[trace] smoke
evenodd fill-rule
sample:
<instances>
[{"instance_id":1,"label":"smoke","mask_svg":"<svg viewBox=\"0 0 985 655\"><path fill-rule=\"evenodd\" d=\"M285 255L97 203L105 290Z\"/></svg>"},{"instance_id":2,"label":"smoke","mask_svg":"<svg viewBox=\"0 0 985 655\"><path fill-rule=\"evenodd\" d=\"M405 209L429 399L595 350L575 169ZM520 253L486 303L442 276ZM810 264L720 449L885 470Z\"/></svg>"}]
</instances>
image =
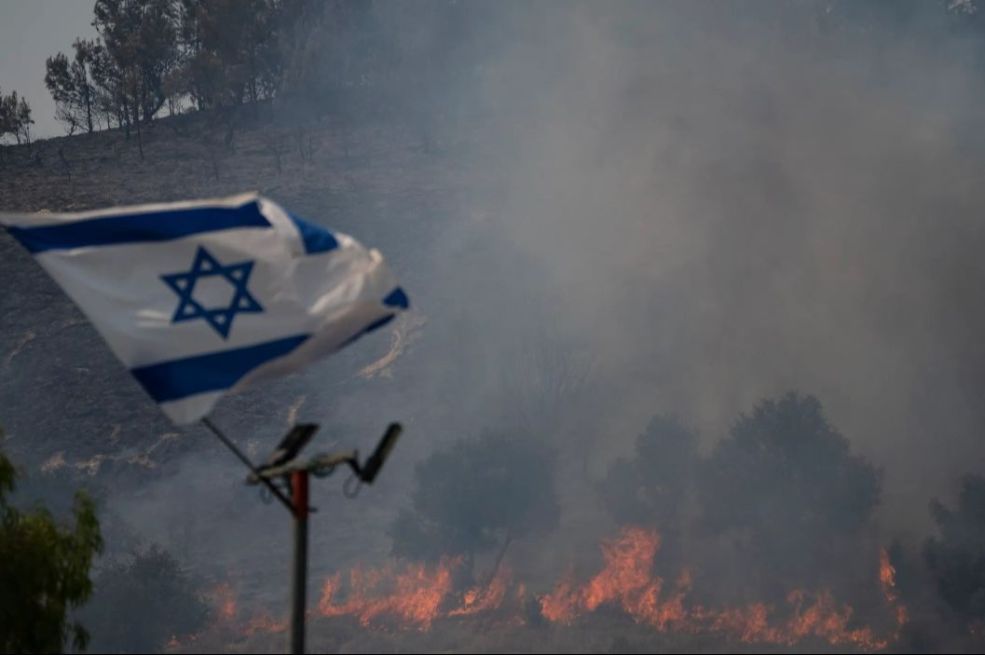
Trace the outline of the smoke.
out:
<instances>
[{"instance_id":1,"label":"smoke","mask_svg":"<svg viewBox=\"0 0 985 655\"><path fill-rule=\"evenodd\" d=\"M940 3L678 3L506 5L481 31L488 49L442 95L444 112L436 119L448 153L461 141L468 172L487 181L482 194L465 188L458 207L461 220L444 223L430 244L435 274L426 276L420 305L430 320L417 355L424 361L460 363L458 369L407 394L410 406L438 397L450 401L437 425L469 428L515 420L519 405L508 391L537 377L537 361L523 355L550 342L591 374L539 424L570 460L559 480L566 500L554 571L591 551L583 532L605 522L589 481L604 476L606 462L631 451L632 440L656 413L675 413L697 428L706 450L726 435L734 420L761 399L797 389L816 395L853 450L882 470L877 523L883 538L925 535L931 530L930 497L951 497L958 476L982 468L983 315L977 296L985 271L981 262L983 195L975 172L981 167L982 48L973 19ZM722 494L723 514L750 499ZM524 393L542 408L546 395L542 386Z\"/></svg>"},{"instance_id":2,"label":"smoke","mask_svg":"<svg viewBox=\"0 0 985 655\"><path fill-rule=\"evenodd\" d=\"M696 424L707 445L721 437L735 416L761 398L795 388L816 394L855 448L885 470L884 519L894 529L926 528L928 496L951 493L954 476L981 465L983 314L976 296L984 273L980 255L983 195L978 186L981 80L980 45L957 34L945 6L924 4L758 3L682 3L571 4L513 7L501 48L478 66L468 88L488 115L467 127L502 189L498 210L483 228L508 247L513 259L479 259L471 270L454 271L458 289L488 308L470 308L485 321L476 339L500 343L502 333L530 334L530 326L547 321L555 337L593 354L595 385L604 389L603 426L589 446L602 457L618 443L624 450L653 413L676 412Z\"/></svg>"}]
</instances>

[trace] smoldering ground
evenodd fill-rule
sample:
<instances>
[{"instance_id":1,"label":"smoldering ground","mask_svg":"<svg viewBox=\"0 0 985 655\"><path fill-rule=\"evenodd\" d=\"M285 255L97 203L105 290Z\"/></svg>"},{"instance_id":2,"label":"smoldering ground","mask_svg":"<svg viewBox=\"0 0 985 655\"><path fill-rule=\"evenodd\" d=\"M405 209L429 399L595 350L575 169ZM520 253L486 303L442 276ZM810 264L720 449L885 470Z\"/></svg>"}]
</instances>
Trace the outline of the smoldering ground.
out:
<instances>
[{"instance_id":1,"label":"smoldering ground","mask_svg":"<svg viewBox=\"0 0 985 655\"><path fill-rule=\"evenodd\" d=\"M293 416L346 427L333 438L368 443L364 427L400 417L410 428L382 489L343 511L344 530L317 515L312 567L317 576L388 553L387 522L405 504L415 462L457 438L516 424L558 448L559 529L515 549L548 581L579 562L597 563L596 542L615 526L595 489L616 457L633 456L634 441L655 414L675 414L694 429L705 453L758 401L794 389L815 395L853 450L880 470L880 494L864 539L869 548L902 535L915 551L935 526L927 504L936 497L953 503L960 475L982 471L984 316L978 296L985 274L982 262L983 71L981 17L943 3L788 2L784 3L498 3L494 6L392 3L377 13L379 38L408 46L424 43L431 56L405 61L382 128L426 137L426 157L450 162L434 209L401 207L401 196L367 184L349 207L359 211L325 220L382 249L411 293L417 319L387 377L358 378L359 368L388 350L385 337L292 379L225 403L217 416L232 423L256 401L273 413L264 428L282 429L288 407L304 398ZM242 508L238 482L219 485L212 459L180 462L175 473L115 505L136 529L198 561L236 549L221 567L239 572L264 549L286 551L286 543L257 545L253 536L276 512ZM282 576L267 563L257 594L276 599ZM327 46L311 55L313 70L330 70L340 53ZM318 220L326 205L298 194L305 212ZM722 512L751 501L741 494L722 494ZM698 544L694 556L727 560L715 547ZM335 508L342 500L326 487L316 503ZM161 527L164 514L190 523L175 531ZM741 571L729 577L730 594L743 585ZM201 498L226 503L214 513ZM364 56L359 40L349 56Z\"/></svg>"}]
</instances>

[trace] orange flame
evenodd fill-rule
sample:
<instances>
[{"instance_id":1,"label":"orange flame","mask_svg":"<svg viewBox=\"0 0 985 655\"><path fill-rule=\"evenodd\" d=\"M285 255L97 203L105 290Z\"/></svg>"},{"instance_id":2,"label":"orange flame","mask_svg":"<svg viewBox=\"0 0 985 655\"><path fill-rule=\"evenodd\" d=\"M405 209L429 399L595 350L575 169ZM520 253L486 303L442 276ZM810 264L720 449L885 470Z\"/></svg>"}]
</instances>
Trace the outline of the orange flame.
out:
<instances>
[{"instance_id":1,"label":"orange flame","mask_svg":"<svg viewBox=\"0 0 985 655\"><path fill-rule=\"evenodd\" d=\"M689 572L683 571L674 587L673 593L665 600L661 600L664 580L651 574L654 558L660 546L660 539L658 533L634 527L624 529L618 538L602 543L604 568L582 588L576 589L570 580L563 581L553 591L540 599L542 615L551 622L571 623L580 614L594 611L603 604L617 603L638 622L649 624L662 631L675 624L683 625L688 616L683 604L684 597L692 584Z\"/></svg>"},{"instance_id":2,"label":"orange flame","mask_svg":"<svg viewBox=\"0 0 985 655\"><path fill-rule=\"evenodd\" d=\"M251 636L258 633L276 633L285 632L288 628L288 620L277 620L265 613L260 613L254 615L248 620L243 628L243 632L244 636Z\"/></svg>"},{"instance_id":3,"label":"orange flame","mask_svg":"<svg viewBox=\"0 0 985 655\"><path fill-rule=\"evenodd\" d=\"M337 573L325 581L318 609L322 616L356 615L364 627L383 615L390 615L426 630L438 615L440 606L451 590L451 570L458 560L444 559L433 570L423 565L411 565L401 572L394 573L391 567L366 570L357 568L350 572L348 599L340 603L334 602L341 588L340 577ZM387 593L386 584L392 580L393 590Z\"/></svg>"},{"instance_id":4,"label":"orange flame","mask_svg":"<svg viewBox=\"0 0 985 655\"><path fill-rule=\"evenodd\" d=\"M895 616L897 624L897 637L901 628L908 620L908 612L906 606L899 602L899 595L896 586L896 570L890 561L888 553L884 547L880 551L880 563L879 572L880 582L885 599L890 606L895 609Z\"/></svg>"},{"instance_id":5,"label":"orange flame","mask_svg":"<svg viewBox=\"0 0 985 655\"><path fill-rule=\"evenodd\" d=\"M637 622L649 625L659 631L670 629L692 632L703 630L720 633L745 642L790 645L808 638L822 639L833 645L851 644L864 650L880 650L888 646L889 640L877 638L870 627L851 628L852 608L846 605L839 606L826 590L811 597L799 590L790 593L787 599L793 613L787 621L770 622L771 608L761 603L733 609L715 610L687 606L684 602L692 584L688 570L683 572L666 598L662 597L663 579L652 574L653 561L660 543L657 533L639 528L624 528L617 538L602 544L604 568L583 586L578 587L569 579L564 580L551 592L540 598L541 614L551 622L570 623L583 614L596 610L600 605L617 603ZM900 608L894 591L886 598L894 608ZM897 616L900 624L905 620L905 611ZM881 575L885 587L887 576Z\"/></svg>"},{"instance_id":6,"label":"orange flame","mask_svg":"<svg viewBox=\"0 0 985 655\"><path fill-rule=\"evenodd\" d=\"M659 578L652 578L650 570L660 545L660 539L657 533L633 527L624 529L618 539L602 542L604 568L582 588L575 588L570 580L562 581L553 591L540 599L542 616L553 622L570 623L580 614L594 611L603 604L619 602L626 612L638 620L663 625L675 618L679 612L676 607L665 607L659 601L662 583Z\"/></svg>"},{"instance_id":7,"label":"orange flame","mask_svg":"<svg viewBox=\"0 0 985 655\"><path fill-rule=\"evenodd\" d=\"M214 607L214 623L207 630L231 631L246 637L252 636L259 633L277 633L286 631L288 627L288 621L275 619L266 612L256 612L247 619L239 616L239 606L235 591L230 583L222 582L213 587L206 595ZM173 636L168 645L169 648L174 649L187 645ZM188 640L195 641L199 635L192 635Z\"/></svg>"},{"instance_id":8,"label":"orange flame","mask_svg":"<svg viewBox=\"0 0 985 655\"><path fill-rule=\"evenodd\" d=\"M882 650L889 644L886 640L877 639L869 627L854 629L848 627L853 610L849 605L839 607L829 593L825 591L817 595L813 603L804 608L806 594L799 590L790 593L787 601L796 608L794 615L788 622L784 629L779 632L778 639L773 642L789 645L808 637L815 637L828 641L831 645L852 644L864 650Z\"/></svg>"},{"instance_id":9,"label":"orange flame","mask_svg":"<svg viewBox=\"0 0 985 655\"><path fill-rule=\"evenodd\" d=\"M220 621L230 622L235 619L237 612L237 603L234 591L228 582L223 582L213 588L209 595L216 608L216 613Z\"/></svg>"},{"instance_id":10,"label":"orange flame","mask_svg":"<svg viewBox=\"0 0 985 655\"><path fill-rule=\"evenodd\" d=\"M465 592L461 606L448 612L448 616L467 616L489 611L496 609L500 607L506 595L509 581L509 572L505 569L501 568L486 587L477 586L470 589Z\"/></svg>"},{"instance_id":11,"label":"orange flame","mask_svg":"<svg viewBox=\"0 0 985 655\"><path fill-rule=\"evenodd\" d=\"M653 573L653 564L661 543L658 532L637 527L626 527L614 538L602 541L602 567L581 585L570 574L537 600L542 617L551 623L570 624L604 606L619 608L636 622L661 632L671 630L688 633L713 633L745 643L790 646L807 639L822 640L833 646L849 646L868 651L882 650L897 639L908 617L896 587L896 572L885 549L879 553L879 579L884 597L896 620L896 631L888 636L878 636L871 627L857 625L852 606L838 603L827 589L812 593L794 589L787 597L785 606L777 608L761 603L718 610L687 602L693 584L690 572L685 570L671 583ZM513 584L510 572L504 566L487 585L472 587L459 596L453 589L453 572L465 562L462 558L445 558L436 565L410 564L399 567L393 563L377 568L356 567L344 575L338 572L325 580L316 613L323 617L352 616L364 627L388 621L423 631L430 629L436 620L496 613L511 626L524 623L519 612L506 617L503 606L519 608L527 601L527 588L523 583ZM236 597L225 583L212 592L220 621L231 624L237 617ZM260 613L238 625L238 631L247 636L260 632L282 632L288 625Z\"/></svg>"}]
</instances>

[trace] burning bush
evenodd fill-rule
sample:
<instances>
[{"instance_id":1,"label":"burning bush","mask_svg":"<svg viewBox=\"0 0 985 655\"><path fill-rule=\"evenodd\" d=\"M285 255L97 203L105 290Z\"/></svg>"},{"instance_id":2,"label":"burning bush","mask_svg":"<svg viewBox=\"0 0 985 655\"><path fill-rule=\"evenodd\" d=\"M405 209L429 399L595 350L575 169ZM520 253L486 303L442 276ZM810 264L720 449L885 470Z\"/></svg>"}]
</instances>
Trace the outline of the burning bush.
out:
<instances>
[{"instance_id":1,"label":"burning bush","mask_svg":"<svg viewBox=\"0 0 985 655\"><path fill-rule=\"evenodd\" d=\"M607 475L599 487L600 494L607 509L620 524L657 526L664 538L663 559L677 559L685 511L693 483L693 474L698 460L696 434L672 416L657 416L652 419L644 432L637 437L634 459L621 458L610 466Z\"/></svg>"}]
</instances>

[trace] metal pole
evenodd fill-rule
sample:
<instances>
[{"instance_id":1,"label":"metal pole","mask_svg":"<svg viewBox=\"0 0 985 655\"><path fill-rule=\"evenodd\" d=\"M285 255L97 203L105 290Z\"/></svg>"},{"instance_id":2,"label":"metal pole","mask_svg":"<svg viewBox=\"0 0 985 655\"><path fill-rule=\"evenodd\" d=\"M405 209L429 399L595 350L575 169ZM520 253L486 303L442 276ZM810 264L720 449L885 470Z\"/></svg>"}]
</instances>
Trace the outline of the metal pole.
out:
<instances>
[{"instance_id":1,"label":"metal pole","mask_svg":"<svg viewBox=\"0 0 985 655\"><path fill-rule=\"evenodd\" d=\"M309 474L307 470L299 470L291 472L291 483L294 524L294 552L292 594L292 610L290 644L292 654L300 655L304 653L306 594L307 527L309 507L308 490Z\"/></svg>"}]
</instances>

